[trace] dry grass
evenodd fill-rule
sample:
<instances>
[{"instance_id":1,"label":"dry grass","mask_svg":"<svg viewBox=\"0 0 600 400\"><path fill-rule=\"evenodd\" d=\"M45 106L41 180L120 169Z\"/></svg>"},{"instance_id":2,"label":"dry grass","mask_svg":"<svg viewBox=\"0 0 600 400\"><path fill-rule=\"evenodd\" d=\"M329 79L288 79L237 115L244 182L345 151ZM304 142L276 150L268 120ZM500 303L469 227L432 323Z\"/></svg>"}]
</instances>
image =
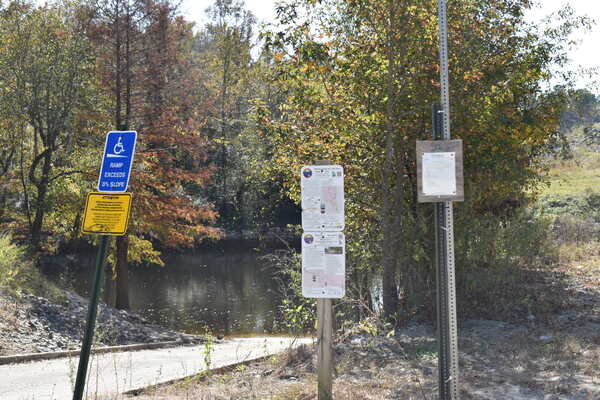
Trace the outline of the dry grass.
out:
<instances>
[{"instance_id":1,"label":"dry grass","mask_svg":"<svg viewBox=\"0 0 600 400\"><path fill-rule=\"evenodd\" d=\"M576 267L580 266L592 268L600 265L600 242L594 241L590 241L590 242L578 244L572 242L563 244L559 246L559 265L571 267Z\"/></svg>"},{"instance_id":2,"label":"dry grass","mask_svg":"<svg viewBox=\"0 0 600 400\"><path fill-rule=\"evenodd\" d=\"M600 187L600 154L583 149L575 152L573 159L567 160L551 160L548 164L548 175L550 185L544 189L542 194L548 196L577 196L582 195L591 190L594 191Z\"/></svg>"},{"instance_id":3,"label":"dry grass","mask_svg":"<svg viewBox=\"0 0 600 400\"><path fill-rule=\"evenodd\" d=\"M511 399L600 400L600 315L600 263L593 266L579 265L587 251L583 251L568 258L573 262L560 268L566 280L563 286L568 308L537 315L530 321L511 324L492 321L473 321L461 323L459 332L461 387L463 399ZM420 400L437 398L437 351L433 331L429 328L413 336L403 334L393 338L364 336L347 338L335 347L334 399L339 400ZM291 352L219 373L194 377L180 383L151 388L135 397L142 400L172 399L177 400L267 400L316 400L316 369L314 348L302 347ZM539 287L538 294L551 288Z\"/></svg>"},{"instance_id":4,"label":"dry grass","mask_svg":"<svg viewBox=\"0 0 600 400\"><path fill-rule=\"evenodd\" d=\"M174 385L152 389L135 398L143 400L174 399L205 400L256 399L287 400L287 399L302 400L317 399L316 390L317 384L314 363L314 352L310 349L310 360L305 360L303 355L298 359L294 359L295 355L285 354L279 359L272 359L237 368L229 373L199 377ZM334 381L333 390L335 400L375 400L396 398L409 399L422 399L422 396L396 397L394 393L403 385L402 380L410 384L411 377L398 378L396 369L388 364L383 368L375 362L370 365L356 363L346 371L340 371L339 365L349 365L343 356L338 362L337 376Z\"/></svg>"},{"instance_id":5,"label":"dry grass","mask_svg":"<svg viewBox=\"0 0 600 400\"><path fill-rule=\"evenodd\" d=\"M503 391L517 390L524 394L522 399L600 399L600 371L597 364L600 357L600 347L592 341L565 332L540 330L534 327L506 326L490 336L465 329L460 339L462 395L464 399L501 399ZM437 359L435 353L430 353L430 338L419 338L413 343L400 345L393 339L371 338L367 343L350 349L338 355L336 362L337 368L333 389L335 400L374 400L393 399L420 400L437 398ZM316 400L316 378L313 353L310 362L302 358L291 363L293 356L287 355L237 368L227 373L198 377L178 384L150 389L136 398L142 400L172 399L177 400L267 400ZM404 351L392 352L389 357L373 356L386 343L385 348L402 347ZM539 340L541 334L552 335L552 340L548 342Z\"/></svg>"}]
</instances>

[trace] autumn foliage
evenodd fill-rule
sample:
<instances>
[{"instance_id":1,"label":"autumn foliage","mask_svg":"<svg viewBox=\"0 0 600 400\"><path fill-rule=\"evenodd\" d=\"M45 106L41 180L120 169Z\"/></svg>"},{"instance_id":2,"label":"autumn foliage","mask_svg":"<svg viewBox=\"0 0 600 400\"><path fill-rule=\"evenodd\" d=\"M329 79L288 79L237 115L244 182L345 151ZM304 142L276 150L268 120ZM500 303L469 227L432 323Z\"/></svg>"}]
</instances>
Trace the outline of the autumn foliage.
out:
<instances>
[{"instance_id":1,"label":"autumn foliage","mask_svg":"<svg viewBox=\"0 0 600 400\"><path fill-rule=\"evenodd\" d=\"M272 143L275 161L268 172L271 176L284 176L289 194L296 200L299 196L298 170L301 166L324 158L346 167L347 225L355 271L350 276L358 288L369 272L383 270L383 302L387 315L394 314L400 296L406 312L423 306L433 283L432 255L431 208L416 202L415 140L427 140L432 138L431 105L440 102L437 15L437 3L432 1L333 1L295 2L280 8L281 27L265 37L273 52L280 84L287 97L277 116L265 108L256 113L263 133ZM458 206L457 216L462 228L482 216L516 208L532 198L541 179L540 159L557 129L561 97L543 89L551 76L550 68L563 60L562 34L541 36L523 17L530 1L454 2L449 6L450 107L452 138L463 138L465 155L466 203Z\"/></svg>"},{"instance_id":2,"label":"autumn foliage","mask_svg":"<svg viewBox=\"0 0 600 400\"><path fill-rule=\"evenodd\" d=\"M212 226L217 216L211 205L193 198L194 191L209 184L212 171L207 160L208 139L200 133L204 124L194 84L201 72L192 62L192 25L180 17L175 17L175 8L168 2L144 2L115 0L106 2L96 15L94 38L98 56L99 75L113 102L109 106L113 111L116 126L125 125L138 131L138 149L130 189L135 194L132 232L143 238L155 241L165 247L190 247L202 239L218 237L219 231Z\"/></svg>"}]
</instances>

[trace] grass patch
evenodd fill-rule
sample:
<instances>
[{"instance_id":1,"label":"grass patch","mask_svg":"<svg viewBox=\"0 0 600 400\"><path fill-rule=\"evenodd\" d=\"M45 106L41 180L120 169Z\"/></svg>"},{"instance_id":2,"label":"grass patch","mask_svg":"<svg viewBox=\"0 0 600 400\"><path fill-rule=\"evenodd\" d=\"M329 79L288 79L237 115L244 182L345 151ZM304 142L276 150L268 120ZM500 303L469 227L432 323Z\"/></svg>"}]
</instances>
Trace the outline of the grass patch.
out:
<instances>
[{"instance_id":1,"label":"grass patch","mask_svg":"<svg viewBox=\"0 0 600 400\"><path fill-rule=\"evenodd\" d=\"M552 160L547 163L548 171L549 185L542 190L541 197L557 197L582 196L591 191L596 191L600 190L600 153L591 151L586 148L579 148L573 154L573 158L565 160Z\"/></svg>"}]
</instances>

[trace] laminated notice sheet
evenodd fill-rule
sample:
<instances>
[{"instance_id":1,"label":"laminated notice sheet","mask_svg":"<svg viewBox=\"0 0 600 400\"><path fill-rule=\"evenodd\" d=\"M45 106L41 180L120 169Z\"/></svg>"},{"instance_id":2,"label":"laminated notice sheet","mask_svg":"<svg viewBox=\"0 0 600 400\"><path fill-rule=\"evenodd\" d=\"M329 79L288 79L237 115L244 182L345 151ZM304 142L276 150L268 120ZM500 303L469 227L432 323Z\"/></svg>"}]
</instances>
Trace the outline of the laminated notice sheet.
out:
<instances>
[{"instance_id":1,"label":"laminated notice sheet","mask_svg":"<svg viewBox=\"0 0 600 400\"><path fill-rule=\"evenodd\" d=\"M457 188L456 179L456 158L454 152L438 152L434 153L423 153L422 164L422 171L423 194L429 196L447 196L456 195Z\"/></svg>"},{"instance_id":2,"label":"laminated notice sheet","mask_svg":"<svg viewBox=\"0 0 600 400\"><path fill-rule=\"evenodd\" d=\"M306 166L301 169L301 189L302 227L304 231L342 231L344 228L344 179L343 168L338 165L322 165L320 166Z\"/></svg>"},{"instance_id":3,"label":"laminated notice sheet","mask_svg":"<svg viewBox=\"0 0 600 400\"><path fill-rule=\"evenodd\" d=\"M339 232L305 232L302 236L302 290L303 296L311 298L342 298L345 293L345 237L343 233Z\"/></svg>"}]
</instances>

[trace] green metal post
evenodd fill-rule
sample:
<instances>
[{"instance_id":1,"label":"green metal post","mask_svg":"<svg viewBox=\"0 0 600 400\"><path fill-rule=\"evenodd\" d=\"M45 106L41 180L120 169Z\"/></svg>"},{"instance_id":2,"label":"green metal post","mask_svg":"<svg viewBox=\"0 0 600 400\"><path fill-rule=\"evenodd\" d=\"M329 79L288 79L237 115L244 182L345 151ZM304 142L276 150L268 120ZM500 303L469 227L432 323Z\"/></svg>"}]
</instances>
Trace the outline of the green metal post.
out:
<instances>
[{"instance_id":1,"label":"green metal post","mask_svg":"<svg viewBox=\"0 0 600 400\"><path fill-rule=\"evenodd\" d=\"M83 397L91 347L94 334L101 284L103 281L104 263L109 241L109 236L103 234L99 247L95 265L95 274L93 282L90 300L88 308L86 330L81 349L75 387L74 391L73 400L81 400Z\"/></svg>"},{"instance_id":2,"label":"green metal post","mask_svg":"<svg viewBox=\"0 0 600 400\"><path fill-rule=\"evenodd\" d=\"M451 374L450 367L448 313L447 290L447 268L445 224L445 206L443 202L434 203L435 245L436 295L437 321L438 351L439 393L439 399L444 400L451 399L450 395L449 380ZM432 112L433 140L443 140L442 114L443 112L441 105L433 104Z\"/></svg>"}]
</instances>

